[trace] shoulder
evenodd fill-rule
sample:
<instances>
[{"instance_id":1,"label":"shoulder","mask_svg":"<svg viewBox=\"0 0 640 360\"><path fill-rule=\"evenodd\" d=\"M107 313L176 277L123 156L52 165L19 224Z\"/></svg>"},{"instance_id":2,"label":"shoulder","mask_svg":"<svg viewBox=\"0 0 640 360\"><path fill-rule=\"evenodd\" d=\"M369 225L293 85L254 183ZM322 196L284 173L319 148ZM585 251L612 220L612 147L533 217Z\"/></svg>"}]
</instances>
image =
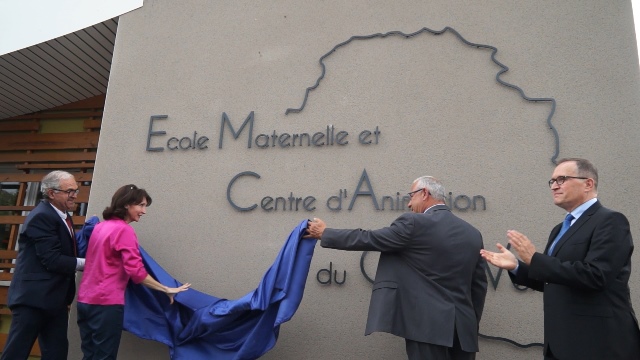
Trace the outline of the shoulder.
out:
<instances>
[{"instance_id":1,"label":"shoulder","mask_svg":"<svg viewBox=\"0 0 640 360\"><path fill-rule=\"evenodd\" d=\"M424 213L406 212L399 216L394 222L406 223L437 221L445 217L453 216L450 211L446 205L438 205L431 208Z\"/></svg>"},{"instance_id":2,"label":"shoulder","mask_svg":"<svg viewBox=\"0 0 640 360\"><path fill-rule=\"evenodd\" d=\"M419 215L424 215L420 219L427 221L438 221L457 222L466 223L465 221L458 217L454 214L452 212L445 204L435 206L428 210L423 214L416 214Z\"/></svg>"},{"instance_id":3,"label":"shoulder","mask_svg":"<svg viewBox=\"0 0 640 360\"><path fill-rule=\"evenodd\" d=\"M110 220L105 220L101 222L96 225L96 229L99 229L103 231L109 231L135 235L134 229L125 222L119 219L108 219Z\"/></svg>"},{"instance_id":4,"label":"shoulder","mask_svg":"<svg viewBox=\"0 0 640 360\"><path fill-rule=\"evenodd\" d=\"M29 213L32 214L47 214L51 215L52 214L57 215L52 205L45 201L41 201L38 205L36 205L34 209Z\"/></svg>"},{"instance_id":5,"label":"shoulder","mask_svg":"<svg viewBox=\"0 0 640 360\"><path fill-rule=\"evenodd\" d=\"M50 204L46 201L42 201L30 212L25 221L25 223L46 222L56 220L59 216Z\"/></svg>"},{"instance_id":6,"label":"shoulder","mask_svg":"<svg viewBox=\"0 0 640 360\"><path fill-rule=\"evenodd\" d=\"M584 223L589 224L590 228L595 228L600 229L605 232L620 231L627 231L630 226L628 219L625 215L615 210L605 207L598 201L586 210L580 218L585 217Z\"/></svg>"},{"instance_id":7,"label":"shoulder","mask_svg":"<svg viewBox=\"0 0 640 360\"><path fill-rule=\"evenodd\" d=\"M101 222L99 225L103 224L103 227L99 229L99 233L103 236L108 236L113 247L117 250L125 248L137 247L138 245L137 237L134 229L128 224L120 219L113 219Z\"/></svg>"},{"instance_id":8,"label":"shoulder","mask_svg":"<svg viewBox=\"0 0 640 360\"><path fill-rule=\"evenodd\" d=\"M448 226L453 226L459 229L466 229L466 231L476 232L476 233L480 234L480 231L472 225L463 219L454 214L446 205L445 205L435 207L424 214L416 214L419 215L426 215L421 217L420 217L418 221L430 222L444 224Z\"/></svg>"},{"instance_id":9,"label":"shoulder","mask_svg":"<svg viewBox=\"0 0 640 360\"><path fill-rule=\"evenodd\" d=\"M607 217L622 218L626 219L625 215L613 209L608 208L604 206L598 201L595 203L584 212L589 213L596 216Z\"/></svg>"},{"instance_id":10,"label":"shoulder","mask_svg":"<svg viewBox=\"0 0 640 360\"><path fill-rule=\"evenodd\" d=\"M406 212L399 216L394 222L394 224L404 224L412 226L415 224L419 224L424 225L437 222L446 221L449 219L457 219L445 205L434 207L423 213Z\"/></svg>"},{"instance_id":11,"label":"shoulder","mask_svg":"<svg viewBox=\"0 0 640 360\"><path fill-rule=\"evenodd\" d=\"M394 220L393 224L397 225L402 224L407 225L411 225L415 223L419 218L424 216L424 214L419 213L407 212L405 213L404 213Z\"/></svg>"}]
</instances>

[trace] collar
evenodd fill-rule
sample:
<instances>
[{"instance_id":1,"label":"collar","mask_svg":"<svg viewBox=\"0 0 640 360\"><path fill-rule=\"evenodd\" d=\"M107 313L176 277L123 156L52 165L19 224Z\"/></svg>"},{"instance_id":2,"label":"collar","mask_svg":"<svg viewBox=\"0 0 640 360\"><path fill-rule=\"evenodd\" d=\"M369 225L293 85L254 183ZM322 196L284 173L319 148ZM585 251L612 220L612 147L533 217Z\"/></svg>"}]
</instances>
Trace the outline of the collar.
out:
<instances>
[{"instance_id":1,"label":"collar","mask_svg":"<svg viewBox=\"0 0 640 360\"><path fill-rule=\"evenodd\" d=\"M572 223L576 221L583 213L595 203L598 201L597 198L593 198L589 200L580 205L575 209L571 212L570 212L574 219Z\"/></svg>"},{"instance_id":2,"label":"collar","mask_svg":"<svg viewBox=\"0 0 640 360\"><path fill-rule=\"evenodd\" d=\"M63 212L49 202L47 200L47 202L58 214L62 219L62 220L66 220L67 216L67 213L65 212Z\"/></svg>"},{"instance_id":3,"label":"collar","mask_svg":"<svg viewBox=\"0 0 640 360\"><path fill-rule=\"evenodd\" d=\"M442 203L437 203L439 204L435 204L424 210L426 211L422 212L425 213L431 209L437 206L443 205L446 206L446 204Z\"/></svg>"}]
</instances>

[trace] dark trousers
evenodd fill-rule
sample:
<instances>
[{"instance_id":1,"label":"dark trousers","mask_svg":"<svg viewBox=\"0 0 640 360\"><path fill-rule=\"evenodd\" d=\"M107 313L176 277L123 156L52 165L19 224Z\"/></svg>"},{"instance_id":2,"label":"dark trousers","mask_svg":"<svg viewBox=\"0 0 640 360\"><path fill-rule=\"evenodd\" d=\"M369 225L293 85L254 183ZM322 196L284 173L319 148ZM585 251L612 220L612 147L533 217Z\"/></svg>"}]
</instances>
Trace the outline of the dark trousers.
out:
<instances>
[{"instance_id":1,"label":"dark trousers","mask_svg":"<svg viewBox=\"0 0 640 360\"><path fill-rule=\"evenodd\" d=\"M124 312L124 305L92 305L77 302L78 316L77 323L79 327L81 340L81 349L83 353L83 360L116 360L122 332Z\"/></svg>"},{"instance_id":2,"label":"dark trousers","mask_svg":"<svg viewBox=\"0 0 640 360\"><path fill-rule=\"evenodd\" d=\"M68 311L66 306L60 309L47 311L27 306L16 306L11 308L12 318L8 337L0 360L26 360L37 338L38 339L42 355L42 360L66 360L68 353L68 342L67 338L68 322Z\"/></svg>"},{"instance_id":3,"label":"dark trousers","mask_svg":"<svg viewBox=\"0 0 640 360\"><path fill-rule=\"evenodd\" d=\"M408 360L474 360L476 356L476 352L467 352L462 350L457 333L458 332L454 332L454 338L453 347L449 347L414 341L405 339L406 345L406 349Z\"/></svg>"}]
</instances>

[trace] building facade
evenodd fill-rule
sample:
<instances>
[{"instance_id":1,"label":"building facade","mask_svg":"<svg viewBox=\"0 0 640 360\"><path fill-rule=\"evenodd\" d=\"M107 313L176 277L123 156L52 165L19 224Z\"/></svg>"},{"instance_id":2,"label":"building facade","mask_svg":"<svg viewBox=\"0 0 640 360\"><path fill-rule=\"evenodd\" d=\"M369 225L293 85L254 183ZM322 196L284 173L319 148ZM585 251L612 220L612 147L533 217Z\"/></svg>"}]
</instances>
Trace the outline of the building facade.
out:
<instances>
[{"instance_id":1,"label":"building facade","mask_svg":"<svg viewBox=\"0 0 640 360\"><path fill-rule=\"evenodd\" d=\"M118 187L131 182L149 191L154 203L136 227L141 245L176 278L193 284L194 288L219 297L235 299L254 289L293 228L303 219L318 217L337 228L378 228L388 225L407 208L403 198L415 178L428 174L443 179L452 211L481 230L486 248L494 249L497 242L505 243L507 229L518 229L543 248L552 227L561 221L564 212L553 205L547 183L557 158L573 156L591 159L600 171L599 198L604 205L627 214L634 236L640 234L640 206L633 196L638 190L640 84L631 5L629 1L427 1L342 1L212 2L188 0L177 2L147 0L141 8L120 16L87 214L100 214ZM281 327L279 341L264 359L403 359L405 342L386 333L363 336L376 255L317 248L313 258L303 301L294 318ZM490 283L480 333L509 339L522 344L542 342L542 294L513 287L505 274L490 266ZM482 339L478 359L528 359L541 357L541 347L520 348L502 341ZM125 334L120 350L121 359L169 358L166 346ZM79 334L70 326L71 358L80 358ZM631 279L632 301L640 305L640 278L636 271Z\"/></svg>"}]
</instances>

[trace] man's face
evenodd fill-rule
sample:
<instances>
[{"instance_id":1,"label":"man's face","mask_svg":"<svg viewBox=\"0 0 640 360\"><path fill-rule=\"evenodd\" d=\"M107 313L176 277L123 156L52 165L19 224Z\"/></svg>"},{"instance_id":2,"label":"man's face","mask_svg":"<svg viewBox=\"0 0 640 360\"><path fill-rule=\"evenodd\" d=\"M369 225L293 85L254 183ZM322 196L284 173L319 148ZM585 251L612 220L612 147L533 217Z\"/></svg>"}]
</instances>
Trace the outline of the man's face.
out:
<instances>
[{"instance_id":1,"label":"man's face","mask_svg":"<svg viewBox=\"0 0 640 360\"><path fill-rule=\"evenodd\" d=\"M76 184L75 178L71 177L71 178L60 181L59 185L58 190L50 189L48 192L49 196L49 200L51 204L60 210L64 212L71 210L74 206L75 200L77 196L74 191L78 189L77 182ZM66 193L70 190L73 190L69 193Z\"/></svg>"},{"instance_id":2,"label":"man's face","mask_svg":"<svg viewBox=\"0 0 640 360\"><path fill-rule=\"evenodd\" d=\"M554 204L569 212L571 211L589 199L589 193L588 180L571 178L566 178L562 184L558 186L557 182L553 182L551 186ZM572 161L568 161L558 165L553 172L552 179L556 179L563 176L570 176L575 177L579 176L576 163Z\"/></svg>"},{"instance_id":3,"label":"man's face","mask_svg":"<svg viewBox=\"0 0 640 360\"><path fill-rule=\"evenodd\" d=\"M411 189L409 193L410 198L408 206L414 213L422 213L426 208L425 204L428 197L428 193L427 189L418 187L417 183L413 183Z\"/></svg>"}]
</instances>

